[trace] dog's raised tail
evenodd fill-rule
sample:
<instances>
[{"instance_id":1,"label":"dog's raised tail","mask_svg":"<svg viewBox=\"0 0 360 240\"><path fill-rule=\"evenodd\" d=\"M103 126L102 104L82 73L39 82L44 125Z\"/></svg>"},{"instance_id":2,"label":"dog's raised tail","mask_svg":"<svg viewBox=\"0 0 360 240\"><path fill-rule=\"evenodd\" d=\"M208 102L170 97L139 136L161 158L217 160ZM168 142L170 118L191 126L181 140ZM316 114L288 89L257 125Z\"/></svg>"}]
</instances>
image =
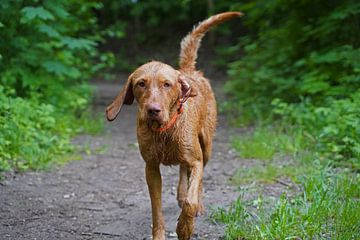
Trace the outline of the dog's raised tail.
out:
<instances>
[{"instance_id":1,"label":"dog's raised tail","mask_svg":"<svg viewBox=\"0 0 360 240\"><path fill-rule=\"evenodd\" d=\"M233 18L242 16L244 14L240 12L225 12L213 16L201 22L181 41L181 45L180 58L179 65L181 70L189 70L191 71L196 69L195 67L197 56L197 52L200 46L201 41L206 32L212 27L218 24Z\"/></svg>"}]
</instances>

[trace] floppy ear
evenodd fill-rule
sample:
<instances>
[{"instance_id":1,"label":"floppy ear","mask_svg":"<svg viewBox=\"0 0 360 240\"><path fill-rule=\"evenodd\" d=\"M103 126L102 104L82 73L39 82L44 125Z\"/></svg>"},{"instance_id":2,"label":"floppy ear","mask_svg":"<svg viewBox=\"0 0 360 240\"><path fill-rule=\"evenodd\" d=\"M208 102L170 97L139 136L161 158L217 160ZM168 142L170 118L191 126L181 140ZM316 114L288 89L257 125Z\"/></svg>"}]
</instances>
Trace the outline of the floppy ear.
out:
<instances>
[{"instance_id":1,"label":"floppy ear","mask_svg":"<svg viewBox=\"0 0 360 240\"><path fill-rule=\"evenodd\" d=\"M182 95L180 100L181 102L185 102L189 97L193 97L197 95L197 93L195 89L188 83L187 79L188 78L183 75L179 75L179 76L178 80L181 85L181 89Z\"/></svg>"},{"instance_id":2,"label":"floppy ear","mask_svg":"<svg viewBox=\"0 0 360 240\"><path fill-rule=\"evenodd\" d=\"M124 103L125 104L130 105L133 103L134 99L133 90L132 92L131 76L130 76L122 90L121 90L113 101L106 109L106 116L108 121L112 121L116 118L120 111Z\"/></svg>"}]
</instances>

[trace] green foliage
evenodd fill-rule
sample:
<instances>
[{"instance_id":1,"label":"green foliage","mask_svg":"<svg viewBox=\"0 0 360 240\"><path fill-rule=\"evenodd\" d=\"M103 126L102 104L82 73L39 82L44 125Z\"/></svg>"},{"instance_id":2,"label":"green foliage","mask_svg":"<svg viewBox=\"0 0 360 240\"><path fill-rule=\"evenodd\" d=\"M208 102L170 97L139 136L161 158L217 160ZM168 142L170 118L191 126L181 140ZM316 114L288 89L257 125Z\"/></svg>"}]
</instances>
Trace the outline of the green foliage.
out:
<instances>
[{"instance_id":1,"label":"green foliage","mask_svg":"<svg viewBox=\"0 0 360 240\"><path fill-rule=\"evenodd\" d=\"M19 98L9 98L4 95L2 89L0 89L0 108L2 111L0 118L0 123L2 127L0 134L0 149L1 169L6 170L13 168L24 170L30 168L36 169L40 166L44 166L58 153L65 153L71 150L68 137L64 137L64 133L60 138L54 130L61 132L71 132L72 128L61 129L59 125L60 122L54 117L60 117L55 115L55 107L49 104L39 103L35 99L30 101Z\"/></svg>"},{"instance_id":2,"label":"green foliage","mask_svg":"<svg viewBox=\"0 0 360 240\"><path fill-rule=\"evenodd\" d=\"M107 35L109 41L106 47L111 48L116 52L116 68L122 71L130 71L140 64L153 59L162 60L172 65L176 65L178 61L179 44L181 40L192 28L195 24L209 16L220 12L229 10L230 0L218 1L211 0L209 1L185 0L172 1L162 0L137 0L139 1L125 0L118 1L110 0L101 1L105 5L98 13L101 27L112 30ZM220 27L213 30L203 42L210 38L210 45L214 44L215 40L222 40L221 46L226 46L222 38L214 37L215 31L221 31L221 37L227 36L225 43L230 39L232 26L236 26L236 21L231 21ZM212 58L218 65L226 66L224 64L229 62L222 58ZM114 40L114 36L122 39L120 41ZM211 45L206 51L212 50ZM234 57L229 57L229 59L234 59Z\"/></svg>"},{"instance_id":3,"label":"green foliage","mask_svg":"<svg viewBox=\"0 0 360 240\"><path fill-rule=\"evenodd\" d=\"M284 117L285 121L295 123L299 128L306 129L311 133L315 141L315 150L321 154L323 158L336 159L338 164L344 164L355 169L360 169L360 91L357 92L350 94L348 98L336 100L330 100L321 107L314 106L310 101L304 101L300 104L289 104L277 99L273 100L274 112ZM338 162L341 160L347 160L347 162Z\"/></svg>"},{"instance_id":4,"label":"green foliage","mask_svg":"<svg viewBox=\"0 0 360 240\"><path fill-rule=\"evenodd\" d=\"M244 19L246 25L252 33L240 40L240 47L245 49L246 56L242 59L231 64L229 72L233 79L226 88L234 93L245 104L254 101L267 107L270 103L272 98L277 97L290 102L300 101L299 96L308 97L319 103L326 97L345 97L359 87L359 41L360 31L356 24L356 18L360 11L360 5L355 1L315 1L289 2L285 4L280 1L268 1L258 0L239 7L248 14ZM321 9L321 11L314 11L314 9Z\"/></svg>"},{"instance_id":5,"label":"green foliage","mask_svg":"<svg viewBox=\"0 0 360 240\"><path fill-rule=\"evenodd\" d=\"M135 36L136 43L157 43L162 42L164 37L170 37L169 33L173 34L176 33L174 28L178 28L185 25L186 26L195 22L192 20L200 15L206 15L206 2L185 0L175 1L157 0L159 1L133 1L129 0L117 1L107 0L103 1L104 7L100 13L103 27L104 26L116 27L125 30L124 22L127 22L131 28L128 32L129 37Z\"/></svg>"},{"instance_id":6,"label":"green foliage","mask_svg":"<svg viewBox=\"0 0 360 240\"><path fill-rule=\"evenodd\" d=\"M316 141L317 150L327 158L347 160L357 168L359 163L359 110L360 66L360 28L358 27L360 10L360 5L358 1L351 0L343 1L275 1L256 0L243 4L233 4L233 9L240 9L246 13L244 21L249 30L248 34L240 39L237 49L244 49L245 57L230 64L229 72L231 79L225 87L226 91L232 95L233 99L227 108L235 107L238 114L245 119L245 123L256 120L261 122L272 117L281 117L291 121L287 124L296 124L310 134Z\"/></svg>"},{"instance_id":7,"label":"green foliage","mask_svg":"<svg viewBox=\"0 0 360 240\"><path fill-rule=\"evenodd\" d=\"M16 94L20 96L28 96L29 92L41 90L41 93L46 94L49 86L49 78L53 79L62 84L70 84L74 85L81 82L99 70L99 64L94 64L93 57L97 56L96 42L101 40L101 36L96 33L96 20L91 13L92 8L98 8L102 5L96 2L82 1L45 1L41 4L29 0L27 4L22 1L4 1L0 7L1 15L1 21L4 26L2 33L2 41L0 45L0 50L2 55L0 71L2 72L1 82L8 87L12 87L16 90ZM36 6L25 6L31 4Z\"/></svg>"},{"instance_id":8,"label":"green foliage","mask_svg":"<svg viewBox=\"0 0 360 240\"><path fill-rule=\"evenodd\" d=\"M0 26L1 30L0 53L0 143L0 171L12 168L19 169L35 169L43 167L60 156L71 151L70 137L84 129L86 109L90 101L91 89L85 82L97 72L110 64L112 59L108 54L100 56L97 47L98 42L103 41L103 37L98 33L97 21L92 10L101 8L102 4L97 1L74 1L70 0L38 1L3 0L0 6Z\"/></svg>"},{"instance_id":9,"label":"green foliage","mask_svg":"<svg viewBox=\"0 0 360 240\"><path fill-rule=\"evenodd\" d=\"M241 197L226 210L225 208L214 209L211 214L211 217L214 221L226 224L225 233L225 239L325 239L358 239L360 236L360 206L359 202L360 190L360 177L356 175L348 175L348 173L336 173L327 169L323 169L319 171L301 179L300 180L303 191L295 197L289 198L283 195L275 204L264 199L260 196L256 199L252 201L244 201Z\"/></svg>"}]
</instances>

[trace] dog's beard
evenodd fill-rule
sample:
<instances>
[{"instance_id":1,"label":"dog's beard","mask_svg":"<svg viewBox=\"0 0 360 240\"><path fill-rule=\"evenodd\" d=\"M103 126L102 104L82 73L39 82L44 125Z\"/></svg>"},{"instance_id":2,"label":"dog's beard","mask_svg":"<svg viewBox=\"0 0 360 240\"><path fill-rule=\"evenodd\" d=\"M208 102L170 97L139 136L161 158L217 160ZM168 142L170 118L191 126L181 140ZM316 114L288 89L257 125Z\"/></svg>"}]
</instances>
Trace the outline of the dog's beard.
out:
<instances>
[{"instance_id":1,"label":"dog's beard","mask_svg":"<svg viewBox=\"0 0 360 240\"><path fill-rule=\"evenodd\" d=\"M160 116L156 117L148 117L146 121L147 123L148 128L153 129L151 130L156 130L160 128L166 124L168 120L169 119L164 116Z\"/></svg>"},{"instance_id":2,"label":"dog's beard","mask_svg":"<svg viewBox=\"0 0 360 240\"><path fill-rule=\"evenodd\" d=\"M160 128L161 124L158 120L152 119L148 119L147 121L147 125L150 129L155 130L159 128Z\"/></svg>"}]
</instances>

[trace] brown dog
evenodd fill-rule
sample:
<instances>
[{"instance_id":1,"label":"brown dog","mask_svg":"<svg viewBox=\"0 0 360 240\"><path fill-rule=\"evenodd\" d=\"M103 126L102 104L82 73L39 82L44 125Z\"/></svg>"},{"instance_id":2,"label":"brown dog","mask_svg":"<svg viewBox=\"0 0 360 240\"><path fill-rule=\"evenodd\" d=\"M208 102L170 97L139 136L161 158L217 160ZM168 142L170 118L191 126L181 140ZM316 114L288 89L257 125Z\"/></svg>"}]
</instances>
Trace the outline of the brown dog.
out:
<instances>
[{"instance_id":1,"label":"brown dog","mask_svg":"<svg viewBox=\"0 0 360 240\"><path fill-rule=\"evenodd\" d=\"M202 37L211 27L229 19L243 15L239 12L227 12L213 16L202 22L181 41L180 69L176 70L169 65L156 61L152 61L141 66L130 75L124 87L119 93L111 105L107 106L106 113L108 121L114 120L120 111L123 104L132 104L135 98L139 105L137 120L137 135L141 154L146 163L146 179L151 199L153 228L152 232L154 240L165 239L165 231L161 200L162 184L159 165L180 165L180 176L177 197L179 205L182 209L176 230L179 239L190 239L194 226L194 219L197 214L203 213L204 209L202 202L202 181L203 169L210 158L212 147L212 139L215 131L217 114L215 98L208 81L201 72L196 70L195 65L197 57L197 53Z\"/></svg>"}]
</instances>

